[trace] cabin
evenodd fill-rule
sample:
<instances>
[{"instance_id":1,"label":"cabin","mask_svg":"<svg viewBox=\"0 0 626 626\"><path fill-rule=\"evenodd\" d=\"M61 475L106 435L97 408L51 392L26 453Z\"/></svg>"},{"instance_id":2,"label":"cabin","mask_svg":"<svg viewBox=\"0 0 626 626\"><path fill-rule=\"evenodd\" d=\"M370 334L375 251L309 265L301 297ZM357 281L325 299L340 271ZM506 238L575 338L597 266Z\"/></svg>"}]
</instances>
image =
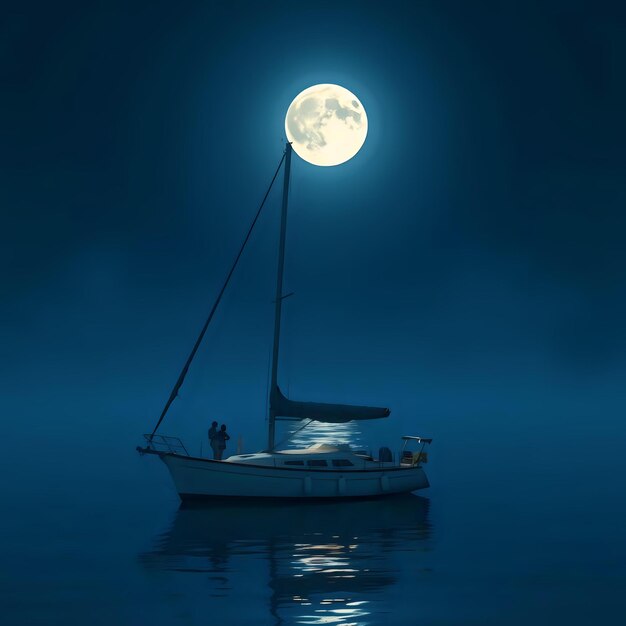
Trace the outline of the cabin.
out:
<instances>
[{"instance_id":1,"label":"cabin","mask_svg":"<svg viewBox=\"0 0 626 626\"><path fill-rule=\"evenodd\" d=\"M378 460L362 452L353 451L348 445L331 445L324 443L319 443L303 449L281 450L275 450L271 452L261 452L252 454L234 455L224 460L224 462L266 466L288 469L315 470L332 470L343 471L362 470L371 468L390 467L397 465L392 460L386 461Z\"/></svg>"}]
</instances>

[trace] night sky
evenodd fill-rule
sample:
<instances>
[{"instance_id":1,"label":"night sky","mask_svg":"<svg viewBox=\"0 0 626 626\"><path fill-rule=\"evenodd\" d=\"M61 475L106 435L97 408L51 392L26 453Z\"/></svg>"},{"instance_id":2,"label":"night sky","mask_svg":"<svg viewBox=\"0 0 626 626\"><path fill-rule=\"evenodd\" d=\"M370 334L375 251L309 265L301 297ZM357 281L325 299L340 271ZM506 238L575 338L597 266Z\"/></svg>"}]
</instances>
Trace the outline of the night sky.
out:
<instances>
[{"instance_id":1,"label":"night sky","mask_svg":"<svg viewBox=\"0 0 626 626\"><path fill-rule=\"evenodd\" d=\"M319 82L339 83L354 92L365 105L370 125L365 147L352 161L335 168L317 168L294 156L284 291L296 294L285 302L281 387L295 399L390 405L393 417L383 427L396 438L404 427L437 437L495 429L499 438L544 430L556 438L570 426L615 434L626 404L623 387L626 368L626 149L626 15L617 3L569 2L98 3L19 3L5 9L0 28L0 207L2 211L0 333L4 430L18 448L104 438L128 452L154 424L280 159L284 145L284 117L290 102L302 89ZM246 435L250 448L264 445L265 394L271 338L280 192L278 184L163 431L199 438L215 414Z\"/></svg>"}]
</instances>

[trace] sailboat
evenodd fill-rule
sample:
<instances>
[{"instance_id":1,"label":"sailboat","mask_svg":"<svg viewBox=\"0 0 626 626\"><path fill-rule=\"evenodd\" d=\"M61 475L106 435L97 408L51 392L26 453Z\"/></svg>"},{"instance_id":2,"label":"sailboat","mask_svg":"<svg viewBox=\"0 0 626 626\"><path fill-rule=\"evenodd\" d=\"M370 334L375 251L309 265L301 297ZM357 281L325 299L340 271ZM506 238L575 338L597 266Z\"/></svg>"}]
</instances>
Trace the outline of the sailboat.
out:
<instances>
[{"instance_id":1,"label":"sailboat","mask_svg":"<svg viewBox=\"0 0 626 626\"><path fill-rule=\"evenodd\" d=\"M402 449L397 460L387 447L381 447L377 457L344 444L334 445L322 443L299 449L278 449L275 439L277 420L306 420L304 427L314 421L336 424L357 420L383 419L390 415L389 408L299 401L285 397L278 384L278 374L282 302L287 295L283 295L283 278L292 147L288 141L279 165L233 265L152 433L144 435L145 444L136 448L141 455L157 455L167 466L182 501L218 498L325 499L370 498L410 492L429 487L429 482L422 466L428 460L425 448L433 439L405 434L402 438ZM248 240L279 171L284 165L284 171L275 302L273 343L269 396L268 443L266 450L250 454L236 454L221 461L191 455L180 438L158 434L158 429L180 388Z\"/></svg>"}]
</instances>

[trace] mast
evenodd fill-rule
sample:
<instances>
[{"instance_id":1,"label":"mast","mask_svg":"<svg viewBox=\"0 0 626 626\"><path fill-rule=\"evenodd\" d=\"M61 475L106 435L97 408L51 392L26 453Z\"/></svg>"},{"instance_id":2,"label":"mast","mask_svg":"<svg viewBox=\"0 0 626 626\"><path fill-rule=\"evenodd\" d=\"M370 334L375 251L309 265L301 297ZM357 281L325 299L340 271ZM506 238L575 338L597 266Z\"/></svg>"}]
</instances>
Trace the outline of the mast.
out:
<instances>
[{"instance_id":1,"label":"mast","mask_svg":"<svg viewBox=\"0 0 626 626\"><path fill-rule=\"evenodd\" d=\"M284 178L280 230L275 306L275 315L270 392L270 398L274 395L278 387L277 379L280 333L281 314L283 297L282 292L284 265L288 200L292 147L290 143L286 141ZM268 442L268 450L273 450L275 442L275 426L276 412L270 402Z\"/></svg>"}]
</instances>

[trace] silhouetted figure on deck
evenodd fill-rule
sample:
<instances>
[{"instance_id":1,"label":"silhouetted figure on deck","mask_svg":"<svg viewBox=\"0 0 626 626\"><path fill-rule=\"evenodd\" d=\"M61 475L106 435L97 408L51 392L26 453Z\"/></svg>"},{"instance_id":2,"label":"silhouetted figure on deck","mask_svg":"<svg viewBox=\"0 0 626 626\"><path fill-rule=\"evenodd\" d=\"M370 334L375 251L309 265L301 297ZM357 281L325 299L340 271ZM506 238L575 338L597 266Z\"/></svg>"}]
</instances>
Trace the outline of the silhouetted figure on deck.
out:
<instances>
[{"instance_id":1,"label":"silhouetted figure on deck","mask_svg":"<svg viewBox=\"0 0 626 626\"><path fill-rule=\"evenodd\" d=\"M213 421L211 427L208 432L208 436L210 445L213 451L213 458L217 460L219 457L219 452L217 436L218 430L218 423L215 421Z\"/></svg>"},{"instance_id":2,"label":"silhouetted figure on deck","mask_svg":"<svg viewBox=\"0 0 626 626\"><path fill-rule=\"evenodd\" d=\"M218 460L222 460L223 451L224 451L226 447L226 443L230 438L226 431L226 425L222 424L219 431L217 431L214 441L216 442L217 450L217 455L215 458Z\"/></svg>"}]
</instances>

